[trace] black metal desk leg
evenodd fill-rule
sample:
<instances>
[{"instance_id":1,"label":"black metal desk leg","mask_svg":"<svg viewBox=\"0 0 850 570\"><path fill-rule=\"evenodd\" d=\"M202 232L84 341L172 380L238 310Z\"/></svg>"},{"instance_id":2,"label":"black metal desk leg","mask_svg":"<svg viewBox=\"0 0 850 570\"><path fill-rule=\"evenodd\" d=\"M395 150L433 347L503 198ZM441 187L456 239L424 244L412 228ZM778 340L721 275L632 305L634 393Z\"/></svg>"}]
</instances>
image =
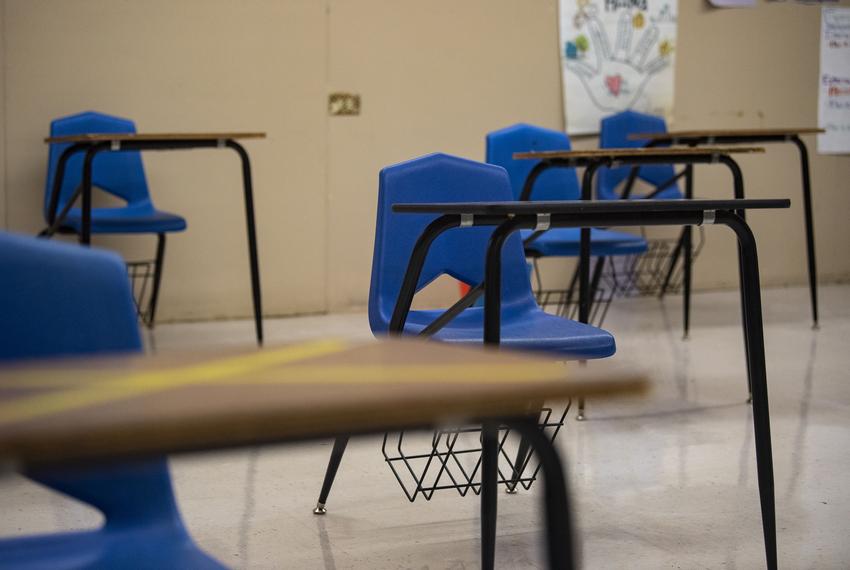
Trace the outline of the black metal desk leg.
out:
<instances>
[{"instance_id":1,"label":"black metal desk leg","mask_svg":"<svg viewBox=\"0 0 850 570\"><path fill-rule=\"evenodd\" d=\"M519 197L519 201L530 201L534 185L540 174L550 167L550 164L545 161L540 161L534 166L525 180L523 188Z\"/></svg>"},{"instance_id":2,"label":"black metal desk leg","mask_svg":"<svg viewBox=\"0 0 850 570\"><path fill-rule=\"evenodd\" d=\"M349 438L348 436L338 436L335 440L330 459L328 464L317 504L313 511L314 514L321 515L326 514L326 502L332 486L342 458L346 449Z\"/></svg>"},{"instance_id":3,"label":"black metal desk leg","mask_svg":"<svg viewBox=\"0 0 850 570\"><path fill-rule=\"evenodd\" d=\"M403 333L406 320L409 313L423 267L430 247L434 240L445 231L460 226L460 216L454 215L443 215L431 222L420 235L413 247L388 327L388 333L399 335ZM486 327L487 319L485 306L485 343L486 341ZM501 262L499 257L497 263ZM497 276L501 274L497 272Z\"/></svg>"},{"instance_id":4,"label":"black metal desk leg","mask_svg":"<svg viewBox=\"0 0 850 570\"><path fill-rule=\"evenodd\" d=\"M741 312L747 374L748 395L747 402L752 402L752 373L750 351L750 337L749 333L750 325L748 318L749 313L747 307L748 300L745 289L745 279L746 269L744 266L744 257L741 251L741 245L739 240L738 246L739 250L739 289L741 301ZM733 178L734 195L735 199L745 199L743 176L740 166L734 160L729 157L724 155L718 159L729 168ZM741 220L745 222L745 210L740 210L735 213Z\"/></svg>"},{"instance_id":5,"label":"black metal desk leg","mask_svg":"<svg viewBox=\"0 0 850 570\"><path fill-rule=\"evenodd\" d=\"M166 242L166 233L159 233L157 236L157 249L155 263L153 287L149 304L149 311L147 317L147 324L150 329L153 329L155 324L155 318L162 275Z\"/></svg>"},{"instance_id":6,"label":"black metal desk leg","mask_svg":"<svg viewBox=\"0 0 850 570\"><path fill-rule=\"evenodd\" d=\"M82 193L82 186L78 185L61 210L56 216L51 216L54 220L49 226L39 233L39 237L52 237L62 226L62 224L75 203Z\"/></svg>"},{"instance_id":7,"label":"black metal desk leg","mask_svg":"<svg viewBox=\"0 0 850 570\"><path fill-rule=\"evenodd\" d=\"M690 312L691 298L692 270L692 226L688 225L683 228L683 249L684 253L683 262L683 338L687 339L689 335ZM693 185L694 171L692 163L685 166L685 199L693 199Z\"/></svg>"},{"instance_id":8,"label":"black metal desk leg","mask_svg":"<svg viewBox=\"0 0 850 570\"><path fill-rule=\"evenodd\" d=\"M590 274L591 232L590 228L582 228L580 235L579 284L579 321L586 324L589 322L590 306ZM593 177L600 164L592 164L587 166L583 174L582 183L582 200L592 200ZM583 421L585 417L585 398L579 398L577 405L577 420Z\"/></svg>"},{"instance_id":9,"label":"black metal desk leg","mask_svg":"<svg viewBox=\"0 0 850 570\"><path fill-rule=\"evenodd\" d=\"M530 444L525 437L521 437L518 448L512 472L511 480L506 487L507 494L515 494L518 489L523 471L530 458ZM529 405L529 410L528 421L534 425L538 425L542 408L545 402L535 402Z\"/></svg>"},{"instance_id":10,"label":"black metal desk leg","mask_svg":"<svg viewBox=\"0 0 850 570\"><path fill-rule=\"evenodd\" d=\"M512 233L517 230L520 224L515 220L510 220L496 227L490 238L486 255L485 276L484 321L484 344L498 345L500 341L501 280L501 263L502 249L506 239Z\"/></svg>"},{"instance_id":11,"label":"black metal desk leg","mask_svg":"<svg viewBox=\"0 0 850 570\"><path fill-rule=\"evenodd\" d=\"M718 212L716 221L729 227L737 234L743 274L743 285L746 298L748 353L751 371L753 416L759 489L767 566L771 569L777 568L777 555L774 486L767 383L758 262L755 238L746 222L738 216L730 213Z\"/></svg>"},{"instance_id":12,"label":"black metal desk leg","mask_svg":"<svg viewBox=\"0 0 850 570\"><path fill-rule=\"evenodd\" d=\"M542 433L537 425L528 421L513 421L508 424L519 431L522 436L534 449L540 462L544 477L543 505L546 516L547 549L549 568L570 570L576 567L577 556L575 551L565 472L553 443Z\"/></svg>"},{"instance_id":13,"label":"black metal desk leg","mask_svg":"<svg viewBox=\"0 0 850 570\"><path fill-rule=\"evenodd\" d=\"M482 454L481 477L481 565L483 570L492 570L495 566L495 553L497 506L498 464L498 425L489 422L482 425Z\"/></svg>"},{"instance_id":14,"label":"black metal desk leg","mask_svg":"<svg viewBox=\"0 0 850 570\"><path fill-rule=\"evenodd\" d=\"M740 243L738 244L739 256L739 287L741 300L742 326L743 331L748 391L747 403L751 403L753 399L753 387L751 359L750 338L749 330L751 327L749 320L749 312L747 308L748 300L745 289L745 279L746 269L744 266L744 258Z\"/></svg>"},{"instance_id":15,"label":"black metal desk leg","mask_svg":"<svg viewBox=\"0 0 850 570\"><path fill-rule=\"evenodd\" d=\"M684 254L683 261L683 340L687 340L689 336L690 313L691 297L692 269L692 226L685 226L683 233L683 250Z\"/></svg>"},{"instance_id":16,"label":"black metal desk leg","mask_svg":"<svg viewBox=\"0 0 850 570\"><path fill-rule=\"evenodd\" d=\"M263 345L263 332L260 279L258 258L252 183L250 160L248 154L240 144L232 140L227 140L226 145L236 151L240 157L242 166L243 182L250 268L255 326L258 345Z\"/></svg>"},{"instance_id":17,"label":"black metal desk leg","mask_svg":"<svg viewBox=\"0 0 850 570\"><path fill-rule=\"evenodd\" d=\"M813 324L813 328L817 329L819 325L816 259L814 237L814 226L811 199L811 187L808 151L806 145L797 135L791 139L797 147L799 151L802 175L802 183L805 221L808 267Z\"/></svg>"},{"instance_id":18,"label":"black metal desk leg","mask_svg":"<svg viewBox=\"0 0 850 570\"><path fill-rule=\"evenodd\" d=\"M529 458L530 448L529 442L523 437L520 440L512 472L511 482L507 485L506 492L509 494L515 494L517 491L520 484L521 477L525 464Z\"/></svg>"},{"instance_id":19,"label":"black metal desk leg","mask_svg":"<svg viewBox=\"0 0 850 570\"><path fill-rule=\"evenodd\" d=\"M591 229L582 227L580 237L580 251L579 300L579 321L583 323L588 323L589 319L591 301L590 296L590 279ZM596 164L592 164L587 166L583 175L582 184L582 200L592 200L592 190L593 178L597 169L600 165Z\"/></svg>"},{"instance_id":20,"label":"black metal desk leg","mask_svg":"<svg viewBox=\"0 0 850 570\"><path fill-rule=\"evenodd\" d=\"M91 238L91 220L92 198L92 166L94 158L99 150L98 145L92 145L86 151L84 157L83 169L81 185L82 201L81 226L79 240L82 245L90 246Z\"/></svg>"},{"instance_id":21,"label":"black metal desk leg","mask_svg":"<svg viewBox=\"0 0 850 570\"><path fill-rule=\"evenodd\" d=\"M81 187L78 187L66 203L61 214L57 217L57 211L67 163L72 155L85 149L87 145L81 143L77 143L67 147L62 153L58 159L54 175L47 215L48 226L40 235L51 237L59 228L65 216L81 191Z\"/></svg>"}]
</instances>

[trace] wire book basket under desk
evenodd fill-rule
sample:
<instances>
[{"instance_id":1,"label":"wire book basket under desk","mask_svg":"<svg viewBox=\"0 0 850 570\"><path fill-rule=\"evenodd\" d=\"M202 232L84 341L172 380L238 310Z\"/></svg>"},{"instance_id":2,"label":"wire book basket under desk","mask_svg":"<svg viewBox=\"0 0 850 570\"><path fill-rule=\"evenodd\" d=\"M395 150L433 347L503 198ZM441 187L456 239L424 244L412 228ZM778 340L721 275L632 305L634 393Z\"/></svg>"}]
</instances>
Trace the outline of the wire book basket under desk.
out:
<instances>
[{"instance_id":1,"label":"wire book basket under desk","mask_svg":"<svg viewBox=\"0 0 850 570\"><path fill-rule=\"evenodd\" d=\"M543 289L539 277L536 282L537 286L534 290L535 297L539 305L545 309L554 308L554 314L574 320L578 320L578 313L579 305L577 288L573 282L568 288ZM608 276L612 271L608 266L612 260L606 260L606 269L598 287L593 291L589 318L588 323L598 327L602 327L609 308L618 289Z\"/></svg>"},{"instance_id":2,"label":"wire book basket under desk","mask_svg":"<svg viewBox=\"0 0 850 570\"><path fill-rule=\"evenodd\" d=\"M667 293L682 293L684 281L684 258L681 253L681 240L677 238L655 238L647 240L647 251L639 254L605 257L600 266L599 276L591 285L591 305L588 323L602 328L612 301L616 298L643 296L662 296ZM543 288L537 257L532 259L534 293L539 305L545 309L554 309L555 314L574 320L578 319L579 300L576 269L567 287ZM697 259L705 243L704 229L699 226L697 239L691 255L692 263Z\"/></svg>"},{"instance_id":3,"label":"wire book basket under desk","mask_svg":"<svg viewBox=\"0 0 850 570\"><path fill-rule=\"evenodd\" d=\"M133 298L138 316L141 322L147 326L151 326L152 322L152 313L153 301L152 284L155 273L155 260L142 260L138 261L126 261L127 273L130 281Z\"/></svg>"},{"instance_id":4,"label":"wire book basket under desk","mask_svg":"<svg viewBox=\"0 0 850 570\"><path fill-rule=\"evenodd\" d=\"M607 288L612 289L617 296L636 296L663 295L667 293L678 293L682 291L684 276L684 257L681 252L682 242L680 238L648 238L648 250L644 253L620 259L609 258L602 276L602 281ZM698 238L691 254L692 263L697 259L705 243L705 231L700 225L697 229Z\"/></svg>"},{"instance_id":5,"label":"wire book basket under desk","mask_svg":"<svg viewBox=\"0 0 850 570\"><path fill-rule=\"evenodd\" d=\"M420 496L429 501L436 491L455 490L462 498L471 492L477 496L481 490L481 427L465 426L440 429L428 434L401 431L384 434L381 453L410 503ZM512 492L519 486L528 490L537 478L541 463L532 454L520 453L519 438L511 435L512 429L500 424L498 438L499 457L498 482ZM570 406L570 401L561 410L543 406L540 410L538 426L549 441L553 441L562 427Z\"/></svg>"}]
</instances>

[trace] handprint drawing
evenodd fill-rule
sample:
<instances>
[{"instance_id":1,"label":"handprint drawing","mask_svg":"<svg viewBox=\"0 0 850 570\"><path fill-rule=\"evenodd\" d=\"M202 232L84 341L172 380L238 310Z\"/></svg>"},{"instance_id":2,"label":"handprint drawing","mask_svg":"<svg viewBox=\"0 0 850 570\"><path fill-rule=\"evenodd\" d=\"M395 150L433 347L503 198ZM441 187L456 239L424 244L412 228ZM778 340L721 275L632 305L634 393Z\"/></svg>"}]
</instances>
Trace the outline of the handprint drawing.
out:
<instances>
[{"instance_id":1,"label":"handprint drawing","mask_svg":"<svg viewBox=\"0 0 850 570\"><path fill-rule=\"evenodd\" d=\"M617 111L629 108L638 100L650 79L670 64L673 47L669 39L659 42L660 34L658 27L654 24L643 32L632 50L633 30L643 28L645 21L643 14L639 12L633 15L627 11L622 12L617 23L617 35L612 49L608 36L594 10L583 13L582 23L588 32L589 38L580 33L573 42L568 42L565 47L566 62L565 67L578 76L594 105L602 111Z\"/></svg>"}]
</instances>

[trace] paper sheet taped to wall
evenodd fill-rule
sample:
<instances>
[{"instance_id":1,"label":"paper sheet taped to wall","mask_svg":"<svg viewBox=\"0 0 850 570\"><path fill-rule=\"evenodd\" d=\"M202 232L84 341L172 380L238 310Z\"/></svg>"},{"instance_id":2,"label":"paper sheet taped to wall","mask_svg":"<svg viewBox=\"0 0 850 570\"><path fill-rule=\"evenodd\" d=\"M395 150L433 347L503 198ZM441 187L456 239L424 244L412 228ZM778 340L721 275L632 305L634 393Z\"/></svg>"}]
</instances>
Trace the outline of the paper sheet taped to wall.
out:
<instances>
[{"instance_id":1,"label":"paper sheet taped to wall","mask_svg":"<svg viewBox=\"0 0 850 570\"><path fill-rule=\"evenodd\" d=\"M574 134L598 132L600 119L628 108L670 118L673 104L675 52L678 8L677 0L560 0L560 45L567 131Z\"/></svg>"},{"instance_id":2,"label":"paper sheet taped to wall","mask_svg":"<svg viewBox=\"0 0 850 570\"><path fill-rule=\"evenodd\" d=\"M818 135L818 152L827 154L850 153L850 8L826 8L822 9L821 29L818 124L822 128L826 130L825 134Z\"/></svg>"}]
</instances>

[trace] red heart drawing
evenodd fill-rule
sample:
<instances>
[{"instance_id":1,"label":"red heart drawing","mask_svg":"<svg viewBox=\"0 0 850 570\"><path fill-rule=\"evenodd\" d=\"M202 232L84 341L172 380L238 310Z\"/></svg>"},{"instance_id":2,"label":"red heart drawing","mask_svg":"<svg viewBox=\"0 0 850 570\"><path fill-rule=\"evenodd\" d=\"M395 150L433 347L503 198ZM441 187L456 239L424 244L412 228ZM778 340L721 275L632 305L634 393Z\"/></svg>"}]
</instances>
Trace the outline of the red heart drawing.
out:
<instances>
[{"instance_id":1,"label":"red heart drawing","mask_svg":"<svg viewBox=\"0 0 850 570\"><path fill-rule=\"evenodd\" d=\"M615 96L619 96L621 88L622 80L622 76L618 74L611 76L605 76L605 82L606 86L611 94Z\"/></svg>"}]
</instances>

